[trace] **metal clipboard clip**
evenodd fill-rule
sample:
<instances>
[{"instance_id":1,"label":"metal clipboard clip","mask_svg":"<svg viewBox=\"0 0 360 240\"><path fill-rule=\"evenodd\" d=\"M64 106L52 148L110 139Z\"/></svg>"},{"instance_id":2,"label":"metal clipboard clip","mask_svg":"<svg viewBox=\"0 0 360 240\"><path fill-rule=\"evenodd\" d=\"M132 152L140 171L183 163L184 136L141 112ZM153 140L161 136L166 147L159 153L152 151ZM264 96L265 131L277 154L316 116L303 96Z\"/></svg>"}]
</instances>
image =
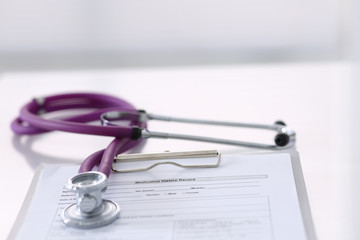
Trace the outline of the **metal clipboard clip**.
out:
<instances>
[{"instance_id":1,"label":"metal clipboard clip","mask_svg":"<svg viewBox=\"0 0 360 240\"><path fill-rule=\"evenodd\" d=\"M217 162L213 164L200 164L194 165L182 164L173 161L157 162L153 164L148 167L140 168L126 169L124 170L116 169L112 165L112 171L116 173L126 173L133 172L146 171L151 169L159 165L169 164L180 167L185 168L214 168L219 166L221 162L221 154L216 150L202 150L200 151L173 152L154 153L136 154L123 154L117 155L114 159L114 163L124 162L145 161L152 160L173 159L196 158L217 157Z\"/></svg>"}]
</instances>

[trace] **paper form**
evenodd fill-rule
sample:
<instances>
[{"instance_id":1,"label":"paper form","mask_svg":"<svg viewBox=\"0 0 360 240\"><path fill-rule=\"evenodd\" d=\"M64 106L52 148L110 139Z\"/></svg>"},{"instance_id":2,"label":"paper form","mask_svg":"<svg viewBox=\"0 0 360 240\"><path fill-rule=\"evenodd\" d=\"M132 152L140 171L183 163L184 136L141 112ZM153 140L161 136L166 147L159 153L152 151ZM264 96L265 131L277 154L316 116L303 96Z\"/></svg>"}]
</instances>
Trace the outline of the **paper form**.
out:
<instances>
[{"instance_id":1,"label":"paper form","mask_svg":"<svg viewBox=\"0 0 360 240\"><path fill-rule=\"evenodd\" d=\"M27 215L23 224L16 239L132 239L171 239L175 240L192 239L228 239L295 240L306 239L305 231L300 210L292 169L290 155L283 153L279 154L238 156L223 156L221 165L217 168L203 169L183 169L172 166L161 166L146 172L119 174L111 174L107 191L103 194L103 198L112 200L118 203L121 209L120 218L110 225L100 228L83 230L65 227L60 220L60 213L68 205L75 202L75 195L63 189L65 182L77 172L78 166L60 167L52 165L45 166L41 174L40 179Z\"/></svg>"}]
</instances>

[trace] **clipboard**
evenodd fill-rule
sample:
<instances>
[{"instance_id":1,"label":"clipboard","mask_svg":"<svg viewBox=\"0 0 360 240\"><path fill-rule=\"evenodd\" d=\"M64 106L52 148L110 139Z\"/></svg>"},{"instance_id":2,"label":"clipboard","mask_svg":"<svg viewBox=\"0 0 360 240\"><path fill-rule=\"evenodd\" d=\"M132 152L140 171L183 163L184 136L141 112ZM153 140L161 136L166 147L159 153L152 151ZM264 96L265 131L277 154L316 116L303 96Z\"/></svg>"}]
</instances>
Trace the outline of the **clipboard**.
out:
<instances>
[{"instance_id":1,"label":"clipboard","mask_svg":"<svg viewBox=\"0 0 360 240\"><path fill-rule=\"evenodd\" d=\"M307 240L312 240L316 239L316 236L313 223L309 204L304 180L300 162L299 153L294 150L293 151L269 152L257 154L238 155L242 157L248 156L252 157L269 155L268 156L279 154L289 154L291 159L292 172L297 194L297 199L301 213L302 223L303 224ZM43 177L43 170L49 166L41 165L37 169L22 208L9 236L8 239L18 239L19 233L26 224L29 217L29 213L31 210L33 201L36 201L37 192L41 183ZM65 166L56 166L60 169Z\"/></svg>"}]
</instances>

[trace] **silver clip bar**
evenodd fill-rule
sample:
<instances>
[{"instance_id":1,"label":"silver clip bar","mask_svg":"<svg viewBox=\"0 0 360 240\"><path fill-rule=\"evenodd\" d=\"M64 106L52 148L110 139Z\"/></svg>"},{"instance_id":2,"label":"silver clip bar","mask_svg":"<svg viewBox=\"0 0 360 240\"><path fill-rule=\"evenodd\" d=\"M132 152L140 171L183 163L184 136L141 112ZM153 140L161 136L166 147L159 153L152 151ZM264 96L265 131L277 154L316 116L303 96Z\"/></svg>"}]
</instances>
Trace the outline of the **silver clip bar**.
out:
<instances>
[{"instance_id":1,"label":"silver clip bar","mask_svg":"<svg viewBox=\"0 0 360 240\"><path fill-rule=\"evenodd\" d=\"M190 165L182 164L175 162L171 161L161 162L157 162L148 167L122 170L116 169L112 166L112 171L118 173L126 173L131 172L146 171L151 169L159 165L169 164L184 168L211 168L218 167L221 162L221 154L216 150L203 150L201 151L174 152L153 153L139 154L125 154L117 155L114 160L114 163L123 162L141 161L154 160L170 159L187 158L200 158L213 157L217 157L217 162L214 164L206 164Z\"/></svg>"}]
</instances>

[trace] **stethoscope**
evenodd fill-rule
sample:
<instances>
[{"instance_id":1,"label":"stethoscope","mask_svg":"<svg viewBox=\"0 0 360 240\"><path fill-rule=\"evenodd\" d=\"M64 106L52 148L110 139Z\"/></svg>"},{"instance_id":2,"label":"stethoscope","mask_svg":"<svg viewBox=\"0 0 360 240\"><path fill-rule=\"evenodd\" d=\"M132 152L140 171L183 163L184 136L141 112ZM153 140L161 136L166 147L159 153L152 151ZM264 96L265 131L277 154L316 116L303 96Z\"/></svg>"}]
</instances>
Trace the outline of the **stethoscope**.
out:
<instances>
[{"instance_id":1,"label":"stethoscope","mask_svg":"<svg viewBox=\"0 0 360 240\"><path fill-rule=\"evenodd\" d=\"M283 122L279 121L271 125L216 121L169 117L147 113L146 111L136 109L133 105L122 99L108 95L91 93L73 93L69 94L63 94L34 99L21 108L19 117L11 123L12 130L19 135L33 135L56 130L75 133L115 137L107 148L94 153L85 159L79 168L79 174L70 179L65 187L69 190L76 192L76 202L65 209L62 214L62 220L67 226L81 228L90 228L104 226L119 218L120 208L115 202L102 199L101 194L107 188L107 180L112 168L113 163L116 156L131 149L140 143L142 139L153 138L168 138L208 142L266 149L279 150L292 147L295 143L295 132L286 126ZM275 131L275 145L215 138L189 135L158 132L151 131L146 128L148 120L156 120L200 124L247 128L255 128ZM44 118L45 114L57 112L61 114L61 110L75 110L80 113L69 116L65 113L63 118ZM101 120L101 125L88 124L97 120ZM92 170L97 166L96 172Z\"/></svg>"}]
</instances>

